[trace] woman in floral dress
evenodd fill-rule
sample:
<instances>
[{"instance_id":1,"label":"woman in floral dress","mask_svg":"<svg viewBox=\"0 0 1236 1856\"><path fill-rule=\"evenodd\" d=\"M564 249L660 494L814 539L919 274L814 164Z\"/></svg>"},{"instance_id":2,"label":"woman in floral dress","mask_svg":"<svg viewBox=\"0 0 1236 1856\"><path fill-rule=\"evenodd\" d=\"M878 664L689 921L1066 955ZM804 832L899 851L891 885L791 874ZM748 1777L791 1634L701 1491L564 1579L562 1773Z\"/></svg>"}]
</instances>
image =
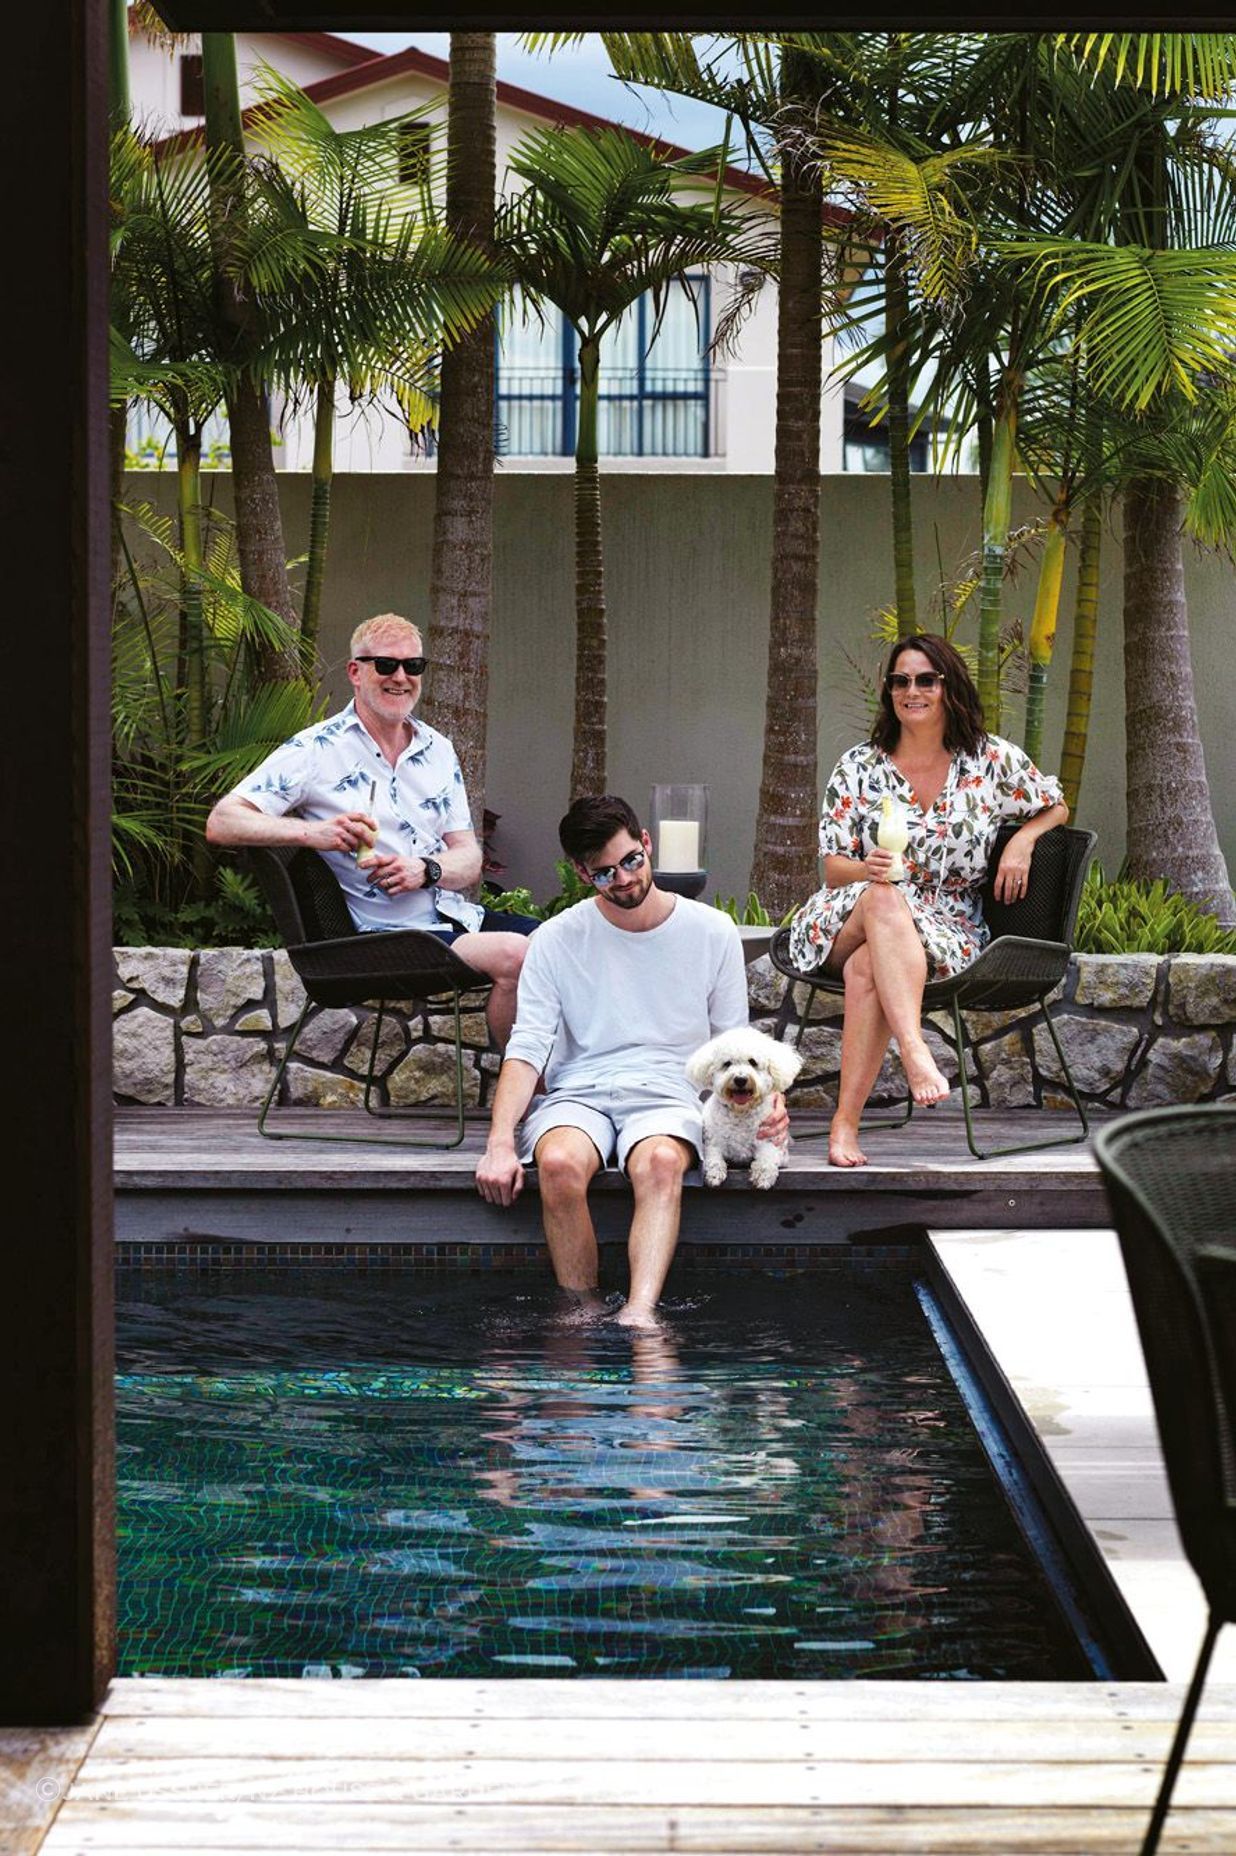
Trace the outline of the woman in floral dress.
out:
<instances>
[{"instance_id":1,"label":"woman in floral dress","mask_svg":"<svg viewBox=\"0 0 1236 1856\"><path fill-rule=\"evenodd\" d=\"M932 1105L947 1096L948 1087L922 1035L922 995L927 980L952 976L973 962L989 937L979 902L997 826L1009 820L1027 820L1002 853L994 888L998 900L1010 902L1025 894L1035 839L1069 817L1058 780L1042 774L1018 747L985 731L978 694L960 654L944 638L921 634L897 643L889 659L871 740L844 753L828 783L819 831L825 886L803 905L791 922L791 956L802 971L822 967L845 978L845 1002L838 1104L830 1129L829 1162L840 1167L866 1164L858 1138L858 1121L894 1035L915 1104ZM875 843L884 795L894 796L906 808L909 837L903 882L889 881L892 854Z\"/></svg>"}]
</instances>

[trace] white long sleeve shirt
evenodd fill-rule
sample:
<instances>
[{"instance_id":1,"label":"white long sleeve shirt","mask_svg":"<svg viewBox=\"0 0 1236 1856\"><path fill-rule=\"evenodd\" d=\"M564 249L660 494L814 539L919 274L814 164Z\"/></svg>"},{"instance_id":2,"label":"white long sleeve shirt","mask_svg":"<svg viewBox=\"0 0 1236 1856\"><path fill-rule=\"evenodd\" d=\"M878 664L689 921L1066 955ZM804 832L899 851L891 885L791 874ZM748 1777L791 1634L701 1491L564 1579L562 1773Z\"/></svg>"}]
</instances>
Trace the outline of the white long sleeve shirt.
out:
<instances>
[{"instance_id":1,"label":"white long sleeve shirt","mask_svg":"<svg viewBox=\"0 0 1236 1856\"><path fill-rule=\"evenodd\" d=\"M530 939L518 987L517 1019L505 1054L543 1070L549 1091L610 1086L624 1081L661 1082L681 1094L686 1059L714 1033L748 1023L749 1005L741 940L731 920L715 908L679 896L672 913L655 928L635 932L612 925L591 898L547 921Z\"/></svg>"}]
</instances>

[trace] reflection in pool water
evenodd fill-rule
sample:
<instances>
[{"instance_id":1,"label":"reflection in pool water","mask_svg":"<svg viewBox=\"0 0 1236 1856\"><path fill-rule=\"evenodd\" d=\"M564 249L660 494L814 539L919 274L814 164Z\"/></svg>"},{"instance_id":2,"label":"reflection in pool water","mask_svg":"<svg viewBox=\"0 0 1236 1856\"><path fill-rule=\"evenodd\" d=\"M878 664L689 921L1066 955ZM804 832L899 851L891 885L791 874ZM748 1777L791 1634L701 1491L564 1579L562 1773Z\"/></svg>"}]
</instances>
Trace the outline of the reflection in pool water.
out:
<instances>
[{"instance_id":1,"label":"reflection in pool water","mask_svg":"<svg viewBox=\"0 0 1236 1856\"><path fill-rule=\"evenodd\" d=\"M1089 1671L1013 1521L919 1307L908 1270L896 1264L874 1273L769 1277L690 1271L659 1334L567 1324L541 1276L316 1273L122 1276L119 1297L120 1609L122 1672L191 1675L655 1675L761 1677L1085 1678Z\"/></svg>"}]
</instances>

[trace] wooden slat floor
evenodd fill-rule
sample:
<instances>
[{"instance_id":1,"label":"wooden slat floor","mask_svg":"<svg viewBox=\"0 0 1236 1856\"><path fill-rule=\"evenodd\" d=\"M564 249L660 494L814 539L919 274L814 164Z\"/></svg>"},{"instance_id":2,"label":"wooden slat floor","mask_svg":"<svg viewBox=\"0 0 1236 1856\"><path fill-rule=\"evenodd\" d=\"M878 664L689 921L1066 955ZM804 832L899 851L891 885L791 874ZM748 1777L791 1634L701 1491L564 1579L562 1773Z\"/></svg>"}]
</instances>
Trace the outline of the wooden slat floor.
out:
<instances>
[{"instance_id":1,"label":"wooden slat floor","mask_svg":"<svg viewBox=\"0 0 1236 1856\"><path fill-rule=\"evenodd\" d=\"M718 1682L145 1681L114 1682L100 1716L58 1766L42 1766L46 1835L29 1826L3 1848L67 1856L80 1852L317 1852L463 1852L470 1856L598 1856L673 1851L715 1856L1123 1856L1137 1850L1183 1691L1169 1684L722 1683ZM1229 1856L1236 1847L1236 1686L1208 1691L1161 1849L1172 1856Z\"/></svg>"},{"instance_id":2,"label":"wooden slat floor","mask_svg":"<svg viewBox=\"0 0 1236 1856\"><path fill-rule=\"evenodd\" d=\"M489 1125L484 1116L469 1118L464 1144L450 1151L399 1147L396 1128L352 1110L281 1110L278 1126L292 1133L330 1132L367 1137L363 1145L342 1147L327 1141L272 1141L257 1135L255 1113L247 1109L170 1109L123 1107L116 1112L115 1159L117 1185L128 1190L167 1186L170 1180L205 1189L288 1185L294 1179L323 1190L378 1189L387 1184L406 1190L411 1177L419 1189L453 1189L470 1183ZM793 1114L794 1141L778 1184L798 1190L863 1190L886 1184L891 1174L902 1187L920 1184L938 1189L952 1177L992 1176L994 1182L1042 1187L1060 1179L1077 1183L1095 1178L1098 1170L1088 1143L980 1162L970 1156L959 1109L920 1112L905 1129L877 1130L863 1137L871 1165L851 1171L827 1166L823 1117L805 1112ZM1054 1111L989 1111L978 1117L979 1140L997 1145L1075 1131L1073 1117ZM722 1192L750 1192L744 1173L732 1174ZM597 1181L602 1187L625 1191L625 1184L615 1174Z\"/></svg>"}]
</instances>

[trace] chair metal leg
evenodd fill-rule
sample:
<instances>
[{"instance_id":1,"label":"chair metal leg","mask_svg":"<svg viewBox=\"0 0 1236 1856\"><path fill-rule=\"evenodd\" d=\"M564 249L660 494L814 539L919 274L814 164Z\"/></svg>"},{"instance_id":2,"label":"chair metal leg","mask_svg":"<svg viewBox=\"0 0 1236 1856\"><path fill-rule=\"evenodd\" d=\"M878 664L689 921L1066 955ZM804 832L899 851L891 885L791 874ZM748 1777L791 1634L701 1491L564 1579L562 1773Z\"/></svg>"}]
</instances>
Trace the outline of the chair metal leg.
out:
<instances>
[{"instance_id":1,"label":"chair metal leg","mask_svg":"<svg viewBox=\"0 0 1236 1856\"><path fill-rule=\"evenodd\" d=\"M1050 1014L1044 1004L1040 1008L1059 1060L1073 1107L1081 1123L1081 1132L1070 1136L1057 1136L1044 1140L983 1149L977 1145L971 1108L966 1068L968 1041L963 1015L958 999L954 997L952 1004L956 1043L959 1060L959 1075L968 1146L975 1158L982 1160L1084 1142L1088 1137L1089 1125L1086 1113Z\"/></svg>"},{"instance_id":2,"label":"chair metal leg","mask_svg":"<svg viewBox=\"0 0 1236 1856\"><path fill-rule=\"evenodd\" d=\"M339 1144L374 1145L372 1137L315 1130L311 1132L282 1131L267 1126L268 1114L277 1096L311 1003L306 999L259 1113L258 1132L266 1139L327 1141ZM416 1138L404 1135L385 1141L385 1145L448 1151L460 1145L466 1136L462 1026L459 991L452 993L454 1012L454 1134L452 1139ZM373 1106L371 1102L384 1004L379 1003L365 1082L364 1106L368 1114L382 1120L405 1120L425 1113L420 1109L391 1110Z\"/></svg>"},{"instance_id":3,"label":"chair metal leg","mask_svg":"<svg viewBox=\"0 0 1236 1856\"><path fill-rule=\"evenodd\" d=\"M1222 1620L1210 1612L1206 1631L1162 1779L1159 1792L1141 1849L1141 1856L1153 1856L1157 1848L1201 1696L1208 1668Z\"/></svg>"}]
</instances>

